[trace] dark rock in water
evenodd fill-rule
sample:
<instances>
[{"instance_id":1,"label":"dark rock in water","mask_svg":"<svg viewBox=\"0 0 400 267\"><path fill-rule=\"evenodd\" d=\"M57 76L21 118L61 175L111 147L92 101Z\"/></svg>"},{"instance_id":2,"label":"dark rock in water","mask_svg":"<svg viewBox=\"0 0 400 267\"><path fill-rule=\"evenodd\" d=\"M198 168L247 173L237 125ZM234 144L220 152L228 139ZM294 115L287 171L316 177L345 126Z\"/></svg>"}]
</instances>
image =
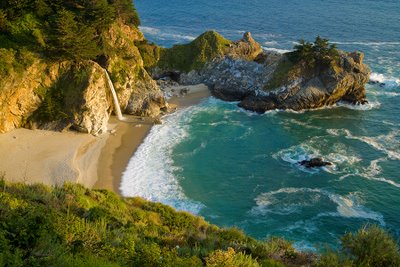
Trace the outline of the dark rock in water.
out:
<instances>
[{"instance_id":1,"label":"dark rock in water","mask_svg":"<svg viewBox=\"0 0 400 267\"><path fill-rule=\"evenodd\" d=\"M323 161L323 159L321 158L313 158L309 160L307 160L299 161L299 164L305 166L307 168L324 167L322 166L332 165L332 163L330 162Z\"/></svg>"}]
</instances>

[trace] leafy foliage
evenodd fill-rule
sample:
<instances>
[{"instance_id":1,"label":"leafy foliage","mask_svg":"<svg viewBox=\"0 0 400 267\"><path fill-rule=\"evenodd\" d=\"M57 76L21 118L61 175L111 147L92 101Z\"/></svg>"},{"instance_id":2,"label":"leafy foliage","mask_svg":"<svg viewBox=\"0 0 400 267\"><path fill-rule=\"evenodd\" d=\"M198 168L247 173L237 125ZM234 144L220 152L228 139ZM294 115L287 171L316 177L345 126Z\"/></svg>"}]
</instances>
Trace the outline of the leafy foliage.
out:
<instances>
[{"instance_id":1,"label":"leafy foliage","mask_svg":"<svg viewBox=\"0 0 400 267\"><path fill-rule=\"evenodd\" d=\"M287 84L299 77L310 77L317 74L321 70L328 68L336 68L338 64L337 63L339 59L339 52L337 49L335 44L329 44L329 40L317 36L314 42L308 42L303 39L299 41L299 44L294 46L294 51L286 53L279 62L271 78L266 85L264 89L267 90L272 90Z\"/></svg>"},{"instance_id":2,"label":"leafy foliage","mask_svg":"<svg viewBox=\"0 0 400 267\"><path fill-rule=\"evenodd\" d=\"M400 266L400 254L399 247L390 235L376 225L365 227L354 234L352 233L348 233L342 237L342 251L347 259L348 257L357 266Z\"/></svg>"},{"instance_id":3,"label":"leafy foliage","mask_svg":"<svg viewBox=\"0 0 400 267\"><path fill-rule=\"evenodd\" d=\"M245 235L237 229L222 229L207 223L203 219L184 212L178 212L170 207L157 203L152 203L139 198L122 199L107 190L90 190L75 184L66 184L62 187L52 188L40 185L7 184L1 180L0 185L0 266L160 266L203 266L203 262L210 266L224 266L219 264L224 258L233 264L228 266L260 266L265 263L270 264L262 266L283 266L279 261L289 264L301 265L296 258L302 258L302 253L295 252L289 242L284 246L273 244L276 240L264 242L257 241ZM281 256L288 254L287 249L296 256L290 259ZM274 247L274 251L266 249Z\"/></svg>"},{"instance_id":4,"label":"leafy foliage","mask_svg":"<svg viewBox=\"0 0 400 267\"><path fill-rule=\"evenodd\" d=\"M38 53L41 57L60 60L67 59L77 60L94 59L99 55L104 54L101 33L107 30L115 20L119 20L126 24L134 26L141 24L136 11L130 0L4 0L0 2L0 48L19 50L24 47L30 51Z\"/></svg>"},{"instance_id":5,"label":"leafy foliage","mask_svg":"<svg viewBox=\"0 0 400 267\"><path fill-rule=\"evenodd\" d=\"M139 198L122 199L113 193L106 190L89 190L80 185L67 183L62 187L49 187L42 185L9 184L0 179L0 266L183 266L275 266L400 266L400 255L398 245L385 231L376 226L366 227L353 234L346 234L342 239L342 248L338 251L329 250L316 259L314 254L297 252L289 242L281 238L272 238L263 242L252 239L237 229L222 229L207 223L203 219L184 212L178 212L170 207L157 203L152 203Z\"/></svg>"},{"instance_id":6,"label":"leafy foliage","mask_svg":"<svg viewBox=\"0 0 400 267\"><path fill-rule=\"evenodd\" d=\"M296 63L300 62L310 67L314 67L317 65L328 65L335 62L338 58L339 54L337 48L335 44L329 44L329 40L317 36L314 43L308 42L303 39L299 40L299 44L294 46L295 51L290 54L291 60Z\"/></svg>"}]
</instances>

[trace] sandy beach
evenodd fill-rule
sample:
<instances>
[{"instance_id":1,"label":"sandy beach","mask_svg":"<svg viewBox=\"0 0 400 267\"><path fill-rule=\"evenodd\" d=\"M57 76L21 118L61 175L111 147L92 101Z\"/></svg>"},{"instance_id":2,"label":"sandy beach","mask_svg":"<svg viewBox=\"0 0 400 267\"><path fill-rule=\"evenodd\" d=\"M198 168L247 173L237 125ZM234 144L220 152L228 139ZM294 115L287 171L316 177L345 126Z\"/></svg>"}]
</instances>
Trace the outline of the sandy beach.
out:
<instances>
[{"instance_id":1,"label":"sandy beach","mask_svg":"<svg viewBox=\"0 0 400 267\"><path fill-rule=\"evenodd\" d=\"M97 179L97 161L107 140L107 135L96 137L86 134L82 134L71 132L55 132L38 130L16 129L16 130L0 135L0 171L6 180L14 182L37 183L42 183L50 185L62 185L65 181L76 182L80 183L88 187L92 187L95 183Z\"/></svg>"},{"instance_id":2,"label":"sandy beach","mask_svg":"<svg viewBox=\"0 0 400 267\"><path fill-rule=\"evenodd\" d=\"M43 183L49 185L61 185L66 181L80 183L90 188L107 189L119 193L119 186L122 174L130 159L149 132L153 124L153 120L149 118L143 118L132 116L126 116L126 121L119 121L113 117L109 121L108 132L99 136L70 132L56 132L37 130L19 129L0 135L0 175L4 175L6 181L30 183ZM171 107L181 108L196 104L211 94L205 85L195 85L193 86L180 86L168 88L171 97L168 101Z\"/></svg>"}]
</instances>

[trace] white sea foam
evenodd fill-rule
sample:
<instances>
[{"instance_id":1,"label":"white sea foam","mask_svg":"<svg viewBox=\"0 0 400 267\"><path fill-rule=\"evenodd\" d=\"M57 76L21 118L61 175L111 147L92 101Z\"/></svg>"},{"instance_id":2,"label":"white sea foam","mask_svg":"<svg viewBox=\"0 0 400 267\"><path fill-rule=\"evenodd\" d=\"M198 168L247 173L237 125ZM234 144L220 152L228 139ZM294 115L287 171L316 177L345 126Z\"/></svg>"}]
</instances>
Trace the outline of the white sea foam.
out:
<instances>
[{"instance_id":1,"label":"white sea foam","mask_svg":"<svg viewBox=\"0 0 400 267\"><path fill-rule=\"evenodd\" d=\"M318 130L322 128L321 127L315 126L309 123L300 121L295 119L289 119L291 120L285 122L288 124L289 124L289 126L294 124L297 125L301 126L308 129L314 129Z\"/></svg>"},{"instance_id":2,"label":"white sea foam","mask_svg":"<svg viewBox=\"0 0 400 267\"><path fill-rule=\"evenodd\" d=\"M302 143L302 144L295 146L289 147L291 148L281 150L274 154L273 155L272 157L277 160L282 159L282 160L291 164L300 170L304 172L311 173L316 173L320 171L320 169L316 168L308 168L298 163L304 160L308 160L315 157L319 157L320 155L320 151L318 150L306 143Z\"/></svg>"},{"instance_id":3,"label":"white sea foam","mask_svg":"<svg viewBox=\"0 0 400 267\"><path fill-rule=\"evenodd\" d=\"M275 52L281 54L287 53L293 51L293 50L282 49L278 48L270 47L262 46L263 50L268 51Z\"/></svg>"},{"instance_id":4,"label":"white sea foam","mask_svg":"<svg viewBox=\"0 0 400 267\"><path fill-rule=\"evenodd\" d=\"M290 163L294 167L304 172L312 174L318 173L322 170L329 173L340 174L344 172L351 171L354 164L361 161L358 155L343 144L337 143L330 145L327 152L322 153L317 147L322 148L322 144L320 139L325 137L317 136L316 137L298 145L281 150L274 154L273 153L273 158ZM330 162L332 165L325 166L321 168L307 168L298 163L301 161L323 156L323 160ZM338 134L335 131L334 134Z\"/></svg>"},{"instance_id":5,"label":"white sea foam","mask_svg":"<svg viewBox=\"0 0 400 267\"><path fill-rule=\"evenodd\" d=\"M362 168L361 167L361 171L356 170L355 172L346 174L341 176L338 180L342 180L352 176L360 176L369 180L370 180L387 183L398 188L400 188L400 184L394 181L380 176L382 172L382 168L379 165L380 162L383 162L387 160L386 158L377 158L379 159L372 160L369 165L368 167Z\"/></svg>"},{"instance_id":6,"label":"white sea foam","mask_svg":"<svg viewBox=\"0 0 400 267\"><path fill-rule=\"evenodd\" d=\"M326 212L318 214L317 217L330 216L338 216L348 218L355 218L368 219L378 221L381 225L385 225L385 223L382 215L363 206L363 200L358 192L349 193L348 195L344 196L327 191L327 190L315 188L299 188L287 187L261 194L255 198L256 206L252 208L251 213L254 215L265 215L268 213L288 214L297 211L296 207L313 206L318 205L318 203L329 201L336 205L336 212ZM282 209L293 212L282 213Z\"/></svg>"},{"instance_id":7,"label":"white sea foam","mask_svg":"<svg viewBox=\"0 0 400 267\"><path fill-rule=\"evenodd\" d=\"M386 154L390 159L395 160L400 160L400 153L395 150L392 149L395 148L400 148L400 142L398 138L395 137L399 136L399 131L393 131L386 135L381 135L376 137L362 136L357 136L352 134L349 130L345 129L344 128L345 137L349 139L357 140L365 143L377 150L382 152Z\"/></svg>"},{"instance_id":8,"label":"white sea foam","mask_svg":"<svg viewBox=\"0 0 400 267\"><path fill-rule=\"evenodd\" d=\"M374 137L360 136L356 136L346 129L326 129L327 133L333 136L343 136L348 139L360 141L367 144L376 150L381 152L387 155L387 157L382 157L377 159L371 160L367 168L356 163L362 162L360 158L349 155L348 149L336 150L335 155L339 157L335 159L330 154L325 158L330 161L333 160L336 164L340 165L341 163L349 163L349 167L342 168L338 171L334 168L336 174L341 175L339 181L352 176L359 176L371 180L387 183L396 187L400 188L400 184L399 183L381 176L382 172L382 169L379 164L388 160L400 160L400 153L397 152L400 147L400 140L399 131L395 130L387 134ZM342 162L339 159L343 156Z\"/></svg>"},{"instance_id":9,"label":"white sea foam","mask_svg":"<svg viewBox=\"0 0 400 267\"><path fill-rule=\"evenodd\" d=\"M376 96L380 96L395 97L400 96L400 93L399 92L387 91L374 91L370 90L369 89L368 94Z\"/></svg>"},{"instance_id":10,"label":"white sea foam","mask_svg":"<svg viewBox=\"0 0 400 267\"><path fill-rule=\"evenodd\" d=\"M400 45L400 42L393 41L383 42L373 42L375 41L367 42L356 41L350 42L332 41L331 43L343 45L353 45L370 46L391 46Z\"/></svg>"},{"instance_id":11,"label":"white sea foam","mask_svg":"<svg viewBox=\"0 0 400 267\"><path fill-rule=\"evenodd\" d=\"M328 194L329 199L337 205L337 212L326 212L318 214L318 217L333 216L337 216L349 218L357 218L368 219L378 221L383 227L385 224L382 214L372 211L368 209L361 205L362 199L355 193L351 193L345 197L340 195L334 194Z\"/></svg>"},{"instance_id":12,"label":"white sea foam","mask_svg":"<svg viewBox=\"0 0 400 267\"><path fill-rule=\"evenodd\" d=\"M263 45L271 46L278 45L278 42L274 41L267 41L263 43L265 44Z\"/></svg>"},{"instance_id":13,"label":"white sea foam","mask_svg":"<svg viewBox=\"0 0 400 267\"><path fill-rule=\"evenodd\" d=\"M203 110L204 106L194 106L180 110L163 118L163 124L154 126L151 131L130 161L123 175L120 188L123 196L140 196L152 201L156 201L171 205L178 209L188 211L194 213L198 213L203 206L201 203L190 200L186 197L179 184L179 180L173 173L177 170L171 156L173 147L188 137L187 128L189 123L193 115L199 111Z\"/></svg>"},{"instance_id":14,"label":"white sea foam","mask_svg":"<svg viewBox=\"0 0 400 267\"><path fill-rule=\"evenodd\" d=\"M346 102L339 102L335 105L331 107L337 107L343 107L354 110L365 111L379 108L381 105L381 103L377 101L371 101L365 104L359 105L350 104Z\"/></svg>"},{"instance_id":15,"label":"white sea foam","mask_svg":"<svg viewBox=\"0 0 400 267\"><path fill-rule=\"evenodd\" d=\"M139 26L140 30L145 34L156 36L159 38L164 39L170 39L180 41L180 40L187 41L191 41L195 39L195 37L193 36L187 35L183 35L178 33L170 32L165 32L160 29L151 27L143 26Z\"/></svg>"},{"instance_id":16,"label":"white sea foam","mask_svg":"<svg viewBox=\"0 0 400 267\"><path fill-rule=\"evenodd\" d=\"M377 73L371 73L370 78L370 82L378 83L384 87L391 88L395 87L400 86L400 79L395 77L389 77L383 74Z\"/></svg>"}]
</instances>

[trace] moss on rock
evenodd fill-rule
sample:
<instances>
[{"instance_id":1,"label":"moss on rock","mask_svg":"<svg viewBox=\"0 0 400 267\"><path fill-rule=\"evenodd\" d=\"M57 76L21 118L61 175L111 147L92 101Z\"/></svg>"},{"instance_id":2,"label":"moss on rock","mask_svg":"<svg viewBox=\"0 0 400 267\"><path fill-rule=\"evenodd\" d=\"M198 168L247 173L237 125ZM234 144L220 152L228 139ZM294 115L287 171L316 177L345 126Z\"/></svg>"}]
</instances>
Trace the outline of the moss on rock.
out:
<instances>
[{"instance_id":1,"label":"moss on rock","mask_svg":"<svg viewBox=\"0 0 400 267\"><path fill-rule=\"evenodd\" d=\"M205 63L217 57L223 56L232 42L226 39L221 35L214 31L207 31L188 44L176 45L168 49L160 49L160 57L158 65L161 69L170 69L187 72L194 69L199 69L203 67Z\"/></svg>"}]
</instances>

